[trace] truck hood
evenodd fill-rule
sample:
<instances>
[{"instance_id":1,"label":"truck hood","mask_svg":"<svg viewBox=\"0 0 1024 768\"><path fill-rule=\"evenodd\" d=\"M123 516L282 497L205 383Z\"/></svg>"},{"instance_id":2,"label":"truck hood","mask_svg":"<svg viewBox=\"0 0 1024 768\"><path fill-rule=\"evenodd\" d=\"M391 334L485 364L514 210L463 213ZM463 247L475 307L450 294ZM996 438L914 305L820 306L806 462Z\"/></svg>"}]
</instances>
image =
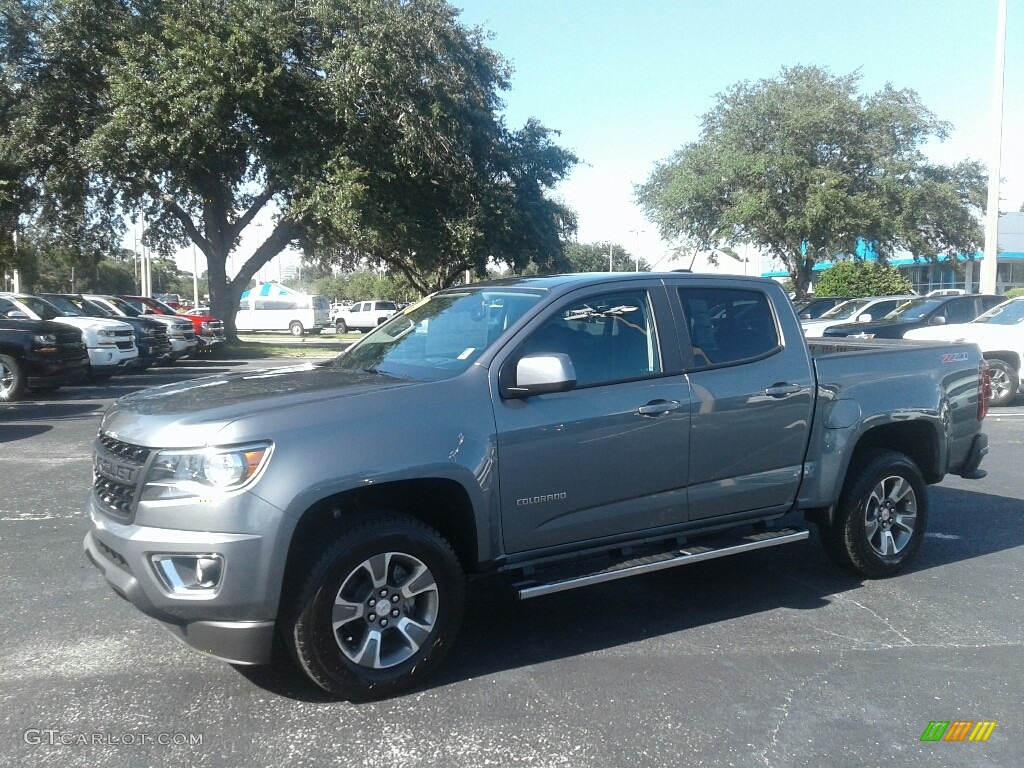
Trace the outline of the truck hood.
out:
<instances>
[{"instance_id":1,"label":"truck hood","mask_svg":"<svg viewBox=\"0 0 1024 768\"><path fill-rule=\"evenodd\" d=\"M54 318L54 322L74 326L83 330L92 331L107 330L132 331L131 325L120 320L116 320L112 318L102 318L65 316L65 317Z\"/></svg>"},{"instance_id":2,"label":"truck hood","mask_svg":"<svg viewBox=\"0 0 1024 768\"><path fill-rule=\"evenodd\" d=\"M324 402L420 383L375 373L354 372L323 365L310 363L282 368L253 370L203 378L146 389L121 398L112 405L103 418L101 430L124 442L151 447L173 448L202 446L214 442L219 431L231 422L267 412L319 403L321 408L331 409Z\"/></svg>"}]
</instances>

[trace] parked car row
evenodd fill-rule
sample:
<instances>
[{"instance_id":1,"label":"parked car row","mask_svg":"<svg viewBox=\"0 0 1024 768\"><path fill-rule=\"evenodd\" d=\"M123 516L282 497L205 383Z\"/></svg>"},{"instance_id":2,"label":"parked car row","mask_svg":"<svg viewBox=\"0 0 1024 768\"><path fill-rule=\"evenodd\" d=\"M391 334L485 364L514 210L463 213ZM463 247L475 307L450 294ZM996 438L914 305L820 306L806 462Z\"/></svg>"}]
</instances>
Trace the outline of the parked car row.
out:
<instances>
[{"instance_id":1,"label":"parked car row","mask_svg":"<svg viewBox=\"0 0 1024 768\"><path fill-rule=\"evenodd\" d=\"M990 367L991 383L990 405L996 406L1009 405L1021 389L1024 357L1024 298L1006 300L996 295L945 292L919 296L892 296L849 299L828 310L815 319L801 319L805 337L865 339L877 338L958 342L964 341L978 344Z\"/></svg>"},{"instance_id":2,"label":"parked car row","mask_svg":"<svg viewBox=\"0 0 1024 768\"><path fill-rule=\"evenodd\" d=\"M31 294L1 292L0 297L0 402L18 400L28 391L52 390L84 380L103 381L116 374L142 370L159 363L169 364L185 356L205 352L225 341L223 323L209 316L178 316L171 308L147 298L53 293Z\"/></svg>"}]
</instances>

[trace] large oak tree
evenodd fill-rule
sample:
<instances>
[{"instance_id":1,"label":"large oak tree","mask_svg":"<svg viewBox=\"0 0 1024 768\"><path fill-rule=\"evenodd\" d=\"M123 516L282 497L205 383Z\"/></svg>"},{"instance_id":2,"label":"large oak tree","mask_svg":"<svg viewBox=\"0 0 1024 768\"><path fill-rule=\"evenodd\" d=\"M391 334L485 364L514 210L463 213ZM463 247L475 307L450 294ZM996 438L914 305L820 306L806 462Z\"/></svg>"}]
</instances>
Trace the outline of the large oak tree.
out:
<instances>
[{"instance_id":1,"label":"large oak tree","mask_svg":"<svg viewBox=\"0 0 1024 768\"><path fill-rule=\"evenodd\" d=\"M645 184L637 186L637 199L666 239L679 239L706 249L743 242L756 244L786 265L798 297L806 292L815 263L855 252L858 238L872 243L882 260L903 249L923 259L976 253L982 240L980 213L985 200L986 180L981 165L968 160L948 167L927 162L922 147L928 140L945 138L951 128L926 109L915 92L887 86L870 96L858 93L859 73L835 77L826 69L801 66L783 69L778 78L739 83L718 96L715 106L703 117L701 136L658 165Z\"/></svg>"},{"instance_id":2,"label":"large oak tree","mask_svg":"<svg viewBox=\"0 0 1024 768\"><path fill-rule=\"evenodd\" d=\"M46 148L30 179L43 209L81 221L93 215L113 227L123 213L145 216L147 241L166 254L192 242L207 256L212 307L232 332L237 299L261 267L290 244L324 258L339 254L401 272L424 293L450 284L468 269L483 271L490 259L516 264L554 258L574 224L572 213L547 195L577 160L554 143L552 132L533 119L519 130L508 130L500 116L500 93L509 86L509 67L486 43L484 32L460 25L458 11L442 0L180 0L0 0L30 20L27 53L13 78L30 103L20 111L17 140ZM226 261L262 210L274 219L254 253L243 253L238 273L229 280Z\"/></svg>"}]
</instances>

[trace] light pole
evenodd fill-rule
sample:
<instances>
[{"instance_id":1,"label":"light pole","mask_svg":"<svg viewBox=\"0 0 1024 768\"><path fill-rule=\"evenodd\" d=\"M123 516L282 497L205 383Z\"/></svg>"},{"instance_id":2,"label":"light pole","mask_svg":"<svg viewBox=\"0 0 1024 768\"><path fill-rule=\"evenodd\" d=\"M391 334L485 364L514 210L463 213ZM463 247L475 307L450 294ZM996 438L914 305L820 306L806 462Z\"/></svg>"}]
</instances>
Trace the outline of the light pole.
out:
<instances>
[{"instance_id":1,"label":"light pole","mask_svg":"<svg viewBox=\"0 0 1024 768\"><path fill-rule=\"evenodd\" d=\"M1002 136L1006 21L1007 5L1006 0L999 0L997 27L992 126L993 135L989 173L984 249L980 287L982 293L995 293L997 285L999 200Z\"/></svg>"},{"instance_id":2,"label":"light pole","mask_svg":"<svg viewBox=\"0 0 1024 768\"><path fill-rule=\"evenodd\" d=\"M635 260L635 271L639 273L639 265L640 257L639 252L640 234L647 232L644 230L635 229L637 230L628 230L636 235L636 249L634 254Z\"/></svg>"}]
</instances>

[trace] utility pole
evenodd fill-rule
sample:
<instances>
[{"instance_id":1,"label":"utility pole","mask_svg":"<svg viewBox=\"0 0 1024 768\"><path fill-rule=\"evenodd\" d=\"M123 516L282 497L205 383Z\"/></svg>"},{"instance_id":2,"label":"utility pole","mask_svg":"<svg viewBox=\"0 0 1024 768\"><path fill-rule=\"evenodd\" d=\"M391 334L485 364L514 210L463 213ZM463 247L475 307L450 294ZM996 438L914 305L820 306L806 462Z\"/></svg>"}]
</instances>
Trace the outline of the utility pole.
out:
<instances>
[{"instance_id":1,"label":"utility pole","mask_svg":"<svg viewBox=\"0 0 1024 768\"><path fill-rule=\"evenodd\" d=\"M613 244L609 241L609 250L608 254L609 260L609 272L614 272L613 263Z\"/></svg>"},{"instance_id":2,"label":"utility pole","mask_svg":"<svg viewBox=\"0 0 1024 768\"><path fill-rule=\"evenodd\" d=\"M993 131L992 152L989 168L988 193L986 216L984 254L980 288L982 293L995 293L997 281L998 236L1002 133L1006 22L1007 0L999 0L999 8L997 26L995 68L993 95L994 106L993 113Z\"/></svg>"},{"instance_id":3,"label":"utility pole","mask_svg":"<svg viewBox=\"0 0 1024 768\"><path fill-rule=\"evenodd\" d=\"M640 235L646 231L642 230L636 229L638 230L630 230L630 232L635 234L636 238L636 249L634 254L635 262L635 271L639 273L639 263L640 259L639 252Z\"/></svg>"}]
</instances>

